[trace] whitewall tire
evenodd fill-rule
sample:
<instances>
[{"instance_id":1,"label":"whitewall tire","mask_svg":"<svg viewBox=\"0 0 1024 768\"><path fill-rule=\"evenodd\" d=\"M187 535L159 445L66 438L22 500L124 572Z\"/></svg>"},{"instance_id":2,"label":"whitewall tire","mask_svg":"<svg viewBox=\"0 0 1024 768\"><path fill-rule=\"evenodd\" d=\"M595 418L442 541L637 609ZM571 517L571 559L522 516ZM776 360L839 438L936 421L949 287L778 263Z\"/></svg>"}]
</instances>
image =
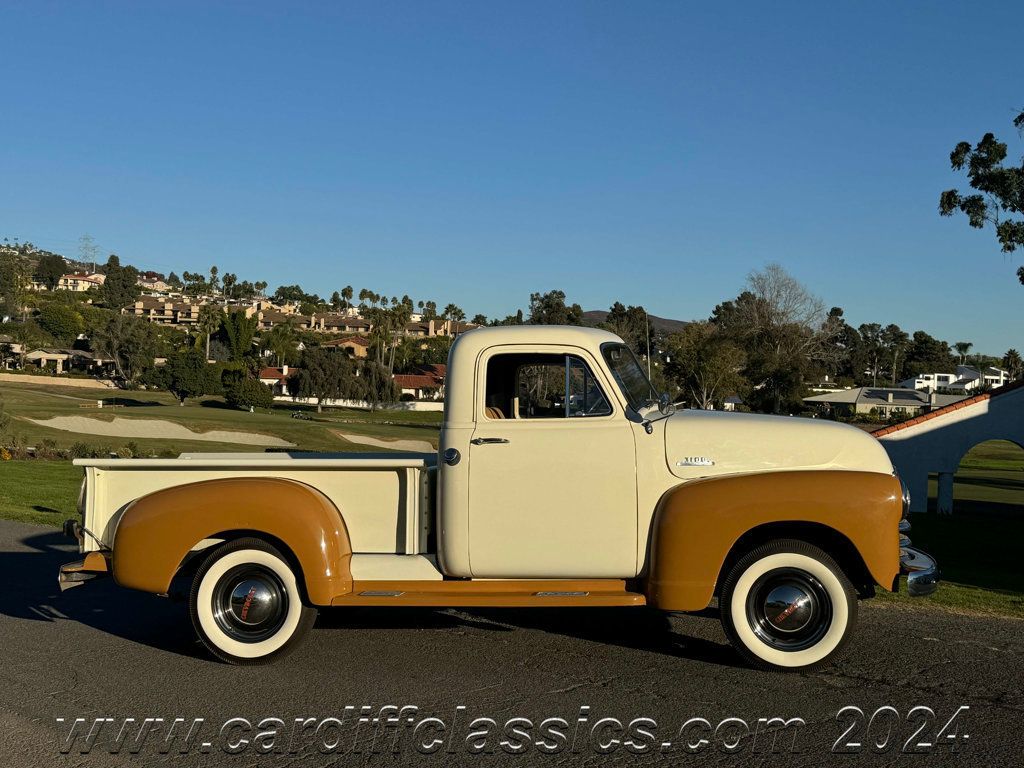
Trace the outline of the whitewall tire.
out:
<instances>
[{"instance_id":1,"label":"whitewall tire","mask_svg":"<svg viewBox=\"0 0 1024 768\"><path fill-rule=\"evenodd\" d=\"M235 664L257 664L279 658L291 650L315 622L317 610L305 604L296 574L280 552L262 540L250 538L233 541L217 548L207 556L195 575L189 601L192 621L200 640L217 658Z\"/></svg>"},{"instance_id":2,"label":"whitewall tire","mask_svg":"<svg viewBox=\"0 0 1024 768\"><path fill-rule=\"evenodd\" d=\"M741 656L751 665L762 669L805 670L822 665L836 658L852 634L857 619L857 596L852 584L833 558L817 547L799 540L776 540L761 546L741 558L728 573L720 593L721 621L728 637Z\"/></svg>"}]
</instances>

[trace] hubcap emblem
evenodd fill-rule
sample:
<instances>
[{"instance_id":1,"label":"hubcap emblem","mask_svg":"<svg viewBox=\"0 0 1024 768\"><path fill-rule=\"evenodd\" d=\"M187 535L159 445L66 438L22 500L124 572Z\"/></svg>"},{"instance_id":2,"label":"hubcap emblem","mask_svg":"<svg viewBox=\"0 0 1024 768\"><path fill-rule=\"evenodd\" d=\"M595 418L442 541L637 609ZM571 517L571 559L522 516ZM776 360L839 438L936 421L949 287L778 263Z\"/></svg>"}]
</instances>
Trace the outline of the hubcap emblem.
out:
<instances>
[{"instance_id":1,"label":"hubcap emblem","mask_svg":"<svg viewBox=\"0 0 1024 768\"><path fill-rule=\"evenodd\" d=\"M260 625L275 614L275 592L264 582L257 579L249 579L239 583L232 591L230 599L230 612L242 623L249 626L255 626Z\"/></svg>"},{"instance_id":2,"label":"hubcap emblem","mask_svg":"<svg viewBox=\"0 0 1024 768\"><path fill-rule=\"evenodd\" d=\"M771 590L765 600L764 609L765 617L774 629L784 632L796 632L804 628L810 620L814 610L814 603L811 595L795 586L789 585L780 585Z\"/></svg>"}]
</instances>

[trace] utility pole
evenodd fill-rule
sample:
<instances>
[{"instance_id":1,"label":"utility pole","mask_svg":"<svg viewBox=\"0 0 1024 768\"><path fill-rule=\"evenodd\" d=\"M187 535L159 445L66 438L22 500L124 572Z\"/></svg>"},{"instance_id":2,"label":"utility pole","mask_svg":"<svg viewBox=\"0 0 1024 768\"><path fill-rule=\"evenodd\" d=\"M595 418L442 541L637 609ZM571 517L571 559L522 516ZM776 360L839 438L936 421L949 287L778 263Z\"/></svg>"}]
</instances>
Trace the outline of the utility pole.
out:
<instances>
[{"instance_id":1,"label":"utility pole","mask_svg":"<svg viewBox=\"0 0 1024 768\"><path fill-rule=\"evenodd\" d=\"M645 316L645 333L646 339L647 361L647 367L648 379L651 380L651 363L650 340L650 325L647 311L644 308Z\"/></svg>"}]
</instances>

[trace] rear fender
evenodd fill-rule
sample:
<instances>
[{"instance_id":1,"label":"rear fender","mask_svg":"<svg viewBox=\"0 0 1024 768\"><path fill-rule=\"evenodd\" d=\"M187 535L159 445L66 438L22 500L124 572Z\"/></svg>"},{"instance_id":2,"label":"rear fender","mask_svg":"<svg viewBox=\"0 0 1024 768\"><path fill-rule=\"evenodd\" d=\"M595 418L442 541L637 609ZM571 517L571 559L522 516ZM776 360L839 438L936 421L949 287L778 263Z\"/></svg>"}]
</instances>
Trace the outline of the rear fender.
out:
<instances>
[{"instance_id":1,"label":"rear fender","mask_svg":"<svg viewBox=\"0 0 1024 768\"><path fill-rule=\"evenodd\" d=\"M351 543L341 513L323 493L305 484L281 478L228 478L187 484L164 489L137 499L126 508L117 526L112 549L112 567L114 580L122 586L160 594L166 593L176 572L191 550L200 542L228 531L245 531L257 536L262 534L283 544L298 563L309 600L315 605L329 605L332 598L351 592Z\"/></svg>"}]
</instances>

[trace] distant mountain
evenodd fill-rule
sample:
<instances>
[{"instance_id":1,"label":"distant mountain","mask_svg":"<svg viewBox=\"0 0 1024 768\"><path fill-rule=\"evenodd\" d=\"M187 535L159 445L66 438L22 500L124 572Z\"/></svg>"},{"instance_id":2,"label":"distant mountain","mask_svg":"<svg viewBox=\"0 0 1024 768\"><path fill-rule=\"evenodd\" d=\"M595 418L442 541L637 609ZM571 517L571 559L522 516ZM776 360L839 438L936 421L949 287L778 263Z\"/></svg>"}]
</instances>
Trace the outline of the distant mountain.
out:
<instances>
[{"instance_id":1,"label":"distant mountain","mask_svg":"<svg viewBox=\"0 0 1024 768\"><path fill-rule=\"evenodd\" d=\"M686 321L673 319L663 318L653 315L648 315L654 328L667 334L678 332L691 323L691 321ZM595 326L605 321L608 313L607 310L590 310L583 313L583 320L586 325Z\"/></svg>"}]
</instances>

